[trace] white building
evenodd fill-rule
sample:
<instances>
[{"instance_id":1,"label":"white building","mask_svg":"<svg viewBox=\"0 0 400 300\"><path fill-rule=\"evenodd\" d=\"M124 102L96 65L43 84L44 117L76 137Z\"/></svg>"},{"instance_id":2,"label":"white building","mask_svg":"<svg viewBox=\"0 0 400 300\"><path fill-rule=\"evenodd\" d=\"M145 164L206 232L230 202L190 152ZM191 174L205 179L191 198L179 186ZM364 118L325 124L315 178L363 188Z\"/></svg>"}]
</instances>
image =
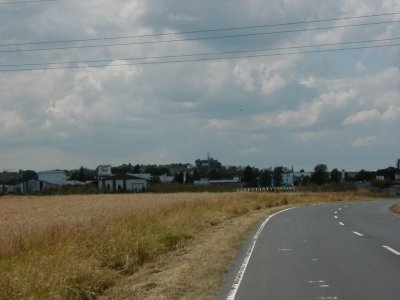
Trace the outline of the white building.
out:
<instances>
[{"instance_id":1,"label":"white building","mask_svg":"<svg viewBox=\"0 0 400 300\"><path fill-rule=\"evenodd\" d=\"M111 165L99 165L96 169L97 178L99 178L99 179L104 177L108 177L112 175Z\"/></svg>"},{"instance_id":2,"label":"white building","mask_svg":"<svg viewBox=\"0 0 400 300\"><path fill-rule=\"evenodd\" d=\"M150 186L150 180L126 174L118 174L103 178L98 181L98 188L108 192L128 191L135 192L139 192L147 190Z\"/></svg>"},{"instance_id":3,"label":"white building","mask_svg":"<svg viewBox=\"0 0 400 300\"><path fill-rule=\"evenodd\" d=\"M294 186L294 173L286 173L282 174L282 185L285 186L290 186L290 187Z\"/></svg>"},{"instance_id":4,"label":"white building","mask_svg":"<svg viewBox=\"0 0 400 300\"><path fill-rule=\"evenodd\" d=\"M44 190L50 188L56 188L61 186L65 184L67 178L65 172L61 170L56 170L54 171L42 171L38 172L38 189L40 190Z\"/></svg>"}]
</instances>

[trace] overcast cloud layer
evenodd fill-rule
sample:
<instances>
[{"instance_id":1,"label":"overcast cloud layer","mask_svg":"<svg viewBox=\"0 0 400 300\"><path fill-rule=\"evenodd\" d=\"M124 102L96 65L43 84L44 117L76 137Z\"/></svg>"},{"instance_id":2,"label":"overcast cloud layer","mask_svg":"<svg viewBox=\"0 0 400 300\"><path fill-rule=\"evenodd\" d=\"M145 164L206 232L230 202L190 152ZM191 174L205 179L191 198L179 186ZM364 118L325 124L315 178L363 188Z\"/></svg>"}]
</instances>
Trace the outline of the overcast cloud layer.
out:
<instances>
[{"instance_id":1,"label":"overcast cloud layer","mask_svg":"<svg viewBox=\"0 0 400 300\"><path fill-rule=\"evenodd\" d=\"M400 46L317 53L301 53L286 55L167 64L116 66L127 63L122 58L147 57L299 46L383 39L400 38L400 23L392 23L228 38L142 44L124 46L70 49L45 51L4 52L4 50L88 45L83 42L13 46L3 46L16 43L184 32L196 30L283 23L400 12L400 0L339 0L335 1L299 0L160 1L110 0L60 1L0 6L0 70L11 69L4 65L110 59L108 67L7 72L0 71L0 170L21 168L39 170L61 168L95 167L99 164L193 162L198 158L204 158L207 152L225 164L264 167L283 165L297 169L311 169L318 163L326 163L330 169L337 167L352 170L382 168L393 165L400 156ZM277 31L394 20L400 20L400 14L372 18L343 20L319 23L199 34L182 33L169 36L152 36L140 39L93 41L90 45L191 38L204 36ZM298 49L293 47L285 52L299 52L323 48ZM399 40L374 43L374 45L398 44ZM64 67L60 64L43 66Z\"/></svg>"}]
</instances>

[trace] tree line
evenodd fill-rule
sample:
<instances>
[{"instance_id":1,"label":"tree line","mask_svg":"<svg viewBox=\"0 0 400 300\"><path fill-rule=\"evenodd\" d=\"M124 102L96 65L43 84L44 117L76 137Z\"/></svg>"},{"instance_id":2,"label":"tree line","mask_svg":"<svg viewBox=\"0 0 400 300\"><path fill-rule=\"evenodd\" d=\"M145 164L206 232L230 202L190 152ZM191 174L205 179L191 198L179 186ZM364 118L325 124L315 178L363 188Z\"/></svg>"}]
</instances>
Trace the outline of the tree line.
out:
<instances>
[{"instance_id":1,"label":"tree line","mask_svg":"<svg viewBox=\"0 0 400 300\"><path fill-rule=\"evenodd\" d=\"M161 165L152 164L146 165L132 164L130 163L112 167L112 174L129 173L137 174L142 173L151 174L154 183L160 183L159 178L161 175L174 176L174 181L178 183L192 183L196 180L204 178L211 180L231 179L240 178L243 183L246 187L267 186L281 186L284 184L283 179L283 175L293 171L284 166L280 166L267 168L260 168L249 166L244 167L240 166L226 166L217 160L211 157L207 157L207 159L196 159L194 165L187 163L176 163ZM367 181L374 182L377 176L384 176L389 183L394 181L396 172L399 172L399 166L372 171L361 170L354 176L348 176L348 172L342 179L342 172L335 168L329 171L327 165L323 164L317 164L309 176L302 177L300 181L293 183L296 185L300 185L304 186L312 184L317 185L323 185L328 183L353 182ZM12 185L32 179L37 179L38 177L36 172L32 170L20 170L17 172L0 171L0 184L7 185ZM96 180L96 170L81 166L79 169L68 170L64 170L69 179L83 182Z\"/></svg>"}]
</instances>

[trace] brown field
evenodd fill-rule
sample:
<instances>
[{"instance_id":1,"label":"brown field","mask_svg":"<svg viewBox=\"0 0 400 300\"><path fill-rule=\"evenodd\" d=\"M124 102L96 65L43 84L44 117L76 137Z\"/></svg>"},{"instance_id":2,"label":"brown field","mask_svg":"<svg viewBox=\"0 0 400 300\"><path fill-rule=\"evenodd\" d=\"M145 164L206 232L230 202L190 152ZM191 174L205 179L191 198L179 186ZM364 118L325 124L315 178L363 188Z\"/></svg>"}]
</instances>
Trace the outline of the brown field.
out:
<instances>
[{"instance_id":1,"label":"brown field","mask_svg":"<svg viewBox=\"0 0 400 300\"><path fill-rule=\"evenodd\" d=\"M317 193L287 194L245 193L182 193L178 194L142 194L27 197L0 197L0 299L93 299L101 296L110 299L214 299L224 273L242 237L275 207L320 202L366 199L377 196L360 193Z\"/></svg>"}]
</instances>

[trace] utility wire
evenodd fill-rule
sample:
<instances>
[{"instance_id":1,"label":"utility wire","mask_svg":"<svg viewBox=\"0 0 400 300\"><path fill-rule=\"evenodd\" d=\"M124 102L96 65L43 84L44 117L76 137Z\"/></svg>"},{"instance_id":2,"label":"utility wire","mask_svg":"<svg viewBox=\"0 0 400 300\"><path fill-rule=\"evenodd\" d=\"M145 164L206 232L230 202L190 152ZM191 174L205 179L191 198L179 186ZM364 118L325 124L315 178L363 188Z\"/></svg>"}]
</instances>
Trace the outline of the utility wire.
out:
<instances>
[{"instance_id":1,"label":"utility wire","mask_svg":"<svg viewBox=\"0 0 400 300\"><path fill-rule=\"evenodd\" d=\"M341 51L345 51L365 49L378 48L391 47L400 46L400 42L395 44L381 45L365 46L345 48L329 49L317 50L303 51L280 53L264 54L260 54L237 56L220 57L210 58L187 59L181 60L169 60L165 61L145 62L123 63L111 65L105 64L101 65L89 66L73 66L55 67L37 68L15 69L6 69L0 70L0 72L34 71L43 70L53 70L72 69L91 68L112 67L116 67L138 65L145 65L168 64L175 63L198 62L209 61L228 60L237 59L252 58L269 57L276 56L293 55L300 54L319 53Z\"/></svg>"},{"instance_id":2,"label":"utility wire","mask_svg":"<svg viewBox=\"0 0 400 300\"><path fill-rule=\"evenodd\" d=\"M238 50L233 51L213 52L208 52L187 54L156 56L125 58L104 59L92 60L70 61L53 62L41 63L35 63L13 64L0 65L0 68L18 67L35 66L52 65L71 64L86 64L101 63L117 61L126 61L143 60L160 59L179 58L201 56L221 55L232 54L249 53L254 52L277 51L297 49L305 48L322 47L355 44L367 43L384 42L391 41L400 40L399 36L398 38L391 38L379 39L367 40L353 41L334 43L317 44L309 45L304 45L285 47L266 48L260 49Z\"/></svg>"},{"instance_id":3,"label":"utility wire","mask_svg":"<svg viewBox=\"0 0 400 300\"><path fill-rule=\"evenodd\" d=\"M5 2L0 2L0 5L7 5L22 4L31 3L48 2L54 2L58 0L30 0L28 1L21 1Z\"/></svg>"},{"instance_id":4,"label":"utility wire","mask_svg":"<svg viewBox=\"0 0 400 300\"><path fill-rule=\"evenodd\" d=\"M302 21L292 22L250 26L232 27L199 30L187 31L165 33L161 33L138 35L119 36L111 37L92 38L78 39L63 40L47 41L27 42L21 43L16 43L0 44L0 47L11 46L19 46L32 45L45 44L68 43L79 42L98 41L107 40L128 39L133 38L156 37L187 34L204 33L214 32L229 31L260 28L275 27L289 25L296 25L318 23L323 22L345 20L357 19L374 17L385 16L400 15L400 12L391 12L393 13L388 13L367 15L359 16L336 18L315 20L309 21ZM55 0L41 0L44 1L57 1Z\"/></svg>"},{"instance_id":5,"label":"utility wire","mask_svg":"<svg viewBox=\"0 0 400 300\"><path fill-rule=\"evenodd\" d=\"M174 42L183 42L201 40L221 39L228 38L244 37L266 35L276 34L283 33L289 33L321 30L330 29L345 28L362 26L371 25L375 25L393 23L399 23L400 20L389 20L391 21L372 22L368 23L352 24L335 26L323 27L312 28L298 29L277 31L256 33L235 34L231 35L210 36L206 37L187 38L181 39L175 39L155 41L144 41L138 42L120 43L108 44L92 45L70 46L59 47L45 48L23 49L4 50L0 50L0 53L32 52L39 51L63 50L70 49L96 48L103 47L111 47L120 46L135 45L154 44Z\"/></svg>"}]
</instances>

